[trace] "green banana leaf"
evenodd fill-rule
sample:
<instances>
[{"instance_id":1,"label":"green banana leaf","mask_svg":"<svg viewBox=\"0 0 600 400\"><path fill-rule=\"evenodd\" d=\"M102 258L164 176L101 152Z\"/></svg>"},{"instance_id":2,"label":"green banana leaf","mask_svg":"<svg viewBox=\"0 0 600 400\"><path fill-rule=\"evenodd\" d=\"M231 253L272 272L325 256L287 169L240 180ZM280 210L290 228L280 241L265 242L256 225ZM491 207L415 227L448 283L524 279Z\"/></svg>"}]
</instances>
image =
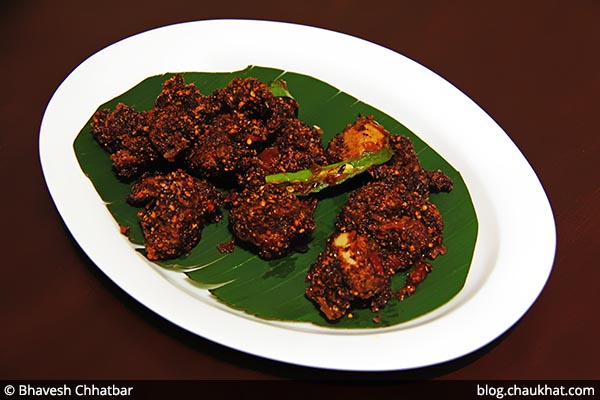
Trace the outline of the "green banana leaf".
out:
<instances>
[{"instance_id":1,"label":"green banana leaf","mask_svg":"<svg viewBox=\"0 0 600 400\"><path fill-rule=\"evenodd\" d=\"M475 248L478 226L476 214L467 188L459 172L405 126L391 117L324 82L306 75L263 67L251 66L246 69L229 73L186 72L182 74L187 83L194 83L204 95L225 86L234 77L255 77L266 83L280 78L287 82L287 88L300 105L299 118L322 129L324 145L359 115L371 115L391 133L405 135L411 138L423 166L428 169L441 169L454 181L454 190L450 193L433 194L430 199L440 209L445 226L445 245L449 251L432 262L433 270L413 295L401 301L391 300L386 307L375 314L368 309L353 310L351 318L346 317L336 322L328 322L303 294L307 285L305 278L309 267L324 248L326 239L332 231L337 213L345 202L352 185L347 185L320 200L315 214L316 230L306 252L292 254L280 259L269 261L262 260L249 251L237 246L233 253L219 253L217 246L232 239L228 226L226 210L222 221L204 228L200 242L190 254L177 259L156 263L162 267L179 270L201 286L210 290L215 299L229 306L260 318L272 320L306 322L333 328L375 328L399 324L423 315L446 303L460 291L466 280ZM89 121L74 140L74 150L83 171L91 180L103 201L119 224L130 228L129 238L133 243L143 244L143 236L137 220L136 209L124 201L132 186L121 182L113 175L109 157L91 137ZM99 107L113 109L119 101L140 110L151 109L164 81L173 74L165 74L148 78L125 93ZM398 273L393 279L393 288L401 288L407 275Z\"/></svg>"}]
</instances>

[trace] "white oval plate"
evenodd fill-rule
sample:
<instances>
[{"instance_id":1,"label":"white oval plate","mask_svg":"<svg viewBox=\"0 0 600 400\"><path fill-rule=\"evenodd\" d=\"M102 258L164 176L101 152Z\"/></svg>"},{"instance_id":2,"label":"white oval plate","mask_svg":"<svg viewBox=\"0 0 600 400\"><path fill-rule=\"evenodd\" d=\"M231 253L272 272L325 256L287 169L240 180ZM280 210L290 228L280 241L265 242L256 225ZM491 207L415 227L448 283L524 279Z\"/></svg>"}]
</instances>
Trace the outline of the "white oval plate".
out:
<instances>
[{"instance_id":1,"label":"white oval plate","mask_svg":"<svg viewBox=\"0 0 600 400\"><path fill-rule=\"evenodd\" d=\"M528 163L503 130L477 105L448 82L424 67L393 51L351 36L316 28L276 22L241 20L212 20L180 24L152 30L120 41L95 54L76 68L59 87L50 101L42 121L39 142L41 163L49 190L59 212L73 236L94 263L121 288L150 309L178 326L217 343L255 355L299 365L341 370L376 371L410 369L448 361L472 352L494 340L520 319L533 303L545 285L553 264L556 237L552 212L542 186ZM269 322L237 312L218 303L205 291L193 286L183 275L162 270L142 258L122 235L88 178L81 171L72 148L73 140L99 105L126 91L147 77L167 72L240 70L249 65L266 66L306 74L325 81L392 116L417 134L460 171L471 193L479 220L479 230L473 262L464 288L455 298L437 310L407 323L387 328L344 331L305 324Z\"/></svg>"}]
</instances>

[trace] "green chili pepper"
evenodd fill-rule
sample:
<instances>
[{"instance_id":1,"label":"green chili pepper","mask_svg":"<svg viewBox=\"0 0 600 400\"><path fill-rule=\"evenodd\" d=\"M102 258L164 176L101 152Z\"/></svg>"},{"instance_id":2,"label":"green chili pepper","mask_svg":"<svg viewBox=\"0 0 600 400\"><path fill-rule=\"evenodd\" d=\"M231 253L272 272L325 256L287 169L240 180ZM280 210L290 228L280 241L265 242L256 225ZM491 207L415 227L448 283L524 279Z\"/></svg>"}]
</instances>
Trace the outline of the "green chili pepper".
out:
<instances>
[{"instance_id":1,"label":"green chili pepper","mask_svg":"<svg viewBox=\"0 0 600 400\"><path fill-rule=\"evenodd\" d=\"M365 152L361 156L355 157L330 165L294 172L286 172L265 176L265 182L273 184L285 184L288 191L297 195L304 195L317 192L327 187L339 184L365 171L371 166L385 163L393 156L394 152L388 147L384 147L374 152Z\"/></svg>"}]
</instances>

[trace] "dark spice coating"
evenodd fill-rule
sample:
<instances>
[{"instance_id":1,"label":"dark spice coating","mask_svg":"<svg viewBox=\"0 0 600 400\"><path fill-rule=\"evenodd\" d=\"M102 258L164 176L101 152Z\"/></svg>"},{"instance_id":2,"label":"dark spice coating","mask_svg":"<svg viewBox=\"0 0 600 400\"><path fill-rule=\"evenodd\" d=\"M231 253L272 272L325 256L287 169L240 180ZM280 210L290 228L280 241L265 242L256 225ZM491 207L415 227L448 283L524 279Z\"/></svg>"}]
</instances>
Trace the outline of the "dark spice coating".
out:
<instances>
[{"instance_id":1,"label":"dark spice coating","mask_svg":"<svg viewBox=\"0 0 600 400\"><path fill-rule=\"evenodd\" d=\"M256 187L247 188L238 192L231 192L227 197L226 201L231 209L229 216L229 227L238 243L249 245L257 250L258 255L264 259L271 259L283 256L294 250L301 250L316 227L313 216L316 206L316 199L301 199L294 195L287 192L284 188L273 185L264 185Z\"/></svg>"},{"instance_id":2,"label":"dark spice coating","mask_svg":"<svg viewBox=\"0 0 600 400\"><path fill-rule=\"evenodd\" d=\"M162 90L155 102L154 108L151 113L149 135L154 146L165 159L172 161L181 153L188 148L200 131L205 115L206 108L211 109L211 107L206 105L208 98L202 95L194 84L185 84L181 75L176 74L164 82Z\"/></svg>"},{"instance_id":3,"label":"dark spice coating","mask_svg":"<svg viewBox=\"0 0 600 400\"><path fill-rule=\"evenodd\" d=\"M265 150L274 149L276 154L265 156L264 152L259 155L263 161L268 158L269 173L286 172L292 172L311 168L318 165L320 166L327 165L327 161L321 139L321 132L313 126L310 126L301 120L296 118L288 118L283 120L273 145Z\"/></svg>"},{"instance_id":4,"label":"dark spice coating","mask_svg":"<svg viewBox=\"0 0 600 400\"><path fill-rule=\"evenodd\" d=\"M391 296L390 281L390 274L382 268L378 245L367 237L352 231L341 233L335 233L328 238L325 249L319 256L309 271L307 279L311 284L306 290L307 297L316 303L319 308L328 320L338 320L359 303L369 306L374 311L385 305Z\"/></svg>"},{"instance_id":5,"label":"dark spice coating","mask_svg":"<svg viewBox=\"0 0 600 400\"><path fill-rule=\"evenodd\" d=\"M352 192L347 203L340 212L337 220L336 227L340 232L355 231L372 239L382 248L384 266L391 274L405 269L424 257L432 259L446 252L443 243L443 223L437 207L422 196L408 190L402 184L383 181L374 181Z\"/></svg>"},{"instance_id":6,"label":"dark spice coating","mask_svg":"<svg viewBox=\"0 0 600 400\"><path fill-rule=\"evenodd\" d=\"M224 114L217 117L213 120L213 124L204 126L204 131L198 136L185 157L184 163L187 169L197 175L210 178L216 181L228 175L239 171L242 164L245 160L256 156L256 150L251 147L246 143L234 140L229 132L235 128L229 124L236 125L229 116L229 114Z\"/></svg>"},{"instance_id":7,"label":"dark spice coating","mask_svg":"<svg viewBox=\"0 0 600 400\"><path fill-rule=\"evenodd\" d=\"M122 147L109 157L113 164L113 168L119 178L125 181L130 181L140 176L145 172L154 169L158 164L160 157L152 145L147 136L124 136L121 141Z\"/></svg>"},{"instance_id":8,"label":"dark spice coating","mask_svg":"<svg viewBox=\"0 0 600 400\"><path fill-rule=\"evenodd\" d=\"M225 112L232 111L236 111L248 114L250 118L256 118L261 119L268 118L272 112L268 105L273 96L267 85L255 78L251 77L246 78L234 77L225 88L215 90L211 96L212 101L221 104Z\"/></svg>"},{"instance_id":9,"label":"dark spice coating","mask_svg":"<svg viewBox=\"0 0 600 400\"><path fill-rule=\"evenodd\" d=\"M145 246L148 259L153 260L176 258L189 252L199 242L203 227L208 223L216 222L222 218L221 209L223 202L223 196L212 184L205 180L193 177L182 170L178 170L165 174L148 174L143 176L141 180L134 185L127 200L132 206L145 207L137 213L146 241Z\"/></svg>"},{"instance_id":10,"label":"dark spice coating","mask_svg":"<svg viewBox=\"0 0 600 400\"><path fill-rule=\"evenodd\" d=\"M193 110L209 101L205 96L203 96L194 84L186 84L180 74L176 74L165 80L161 90L154 103L154 109L165 109L173 107L178 109Z\"/></svg>"},{"instance_id":11,"label":"dark spice coating","mask_svg":"<svg viewBox=\"0 0 600 400\"><path fill-rule=\"evenodd\" d=\"M318 129L296 118L279 118L277 132L272 143L260 151L256 156L243 160L241 164L243 173L238 174L238 183L244 187L263 184L267 175L283 172L294 172L328 164L322 144L321 133Z\"/></svg>"},{"instance_id":12,"label":"dark spice coating","mask_svg":"<svg viewBox=\"0 0 600 400\"><path fill-rule=\"evenodd\" d=\"M452 189L452 180L441 171L430 171L423 168L414 149L414 145L408 137L401 135L390 135L389 142L390 147L394 151L394 155L390 161L384 164L371 168L369 172L375 179L401 183L410 190L426 196L430 193L445 192L450 192Z\"/></svg>"},{"instance_id":13,"label":"dark spice coating","mask_svg":"<svg viewBox=\"0 0 600 400\"><path fill-rule=\"evenodd\" d=\"M181 110L173 108L166 109L155 109L151 114L151 128L149 132L150 141L165 160L174 161L177 156L187 150L195 139L199 132L199 128L193 116L185 110Z\"/></svg>"},{"instance_id":14,"label":"dark spice coating","mask_svg":"<svg viewBox=\"0 0 600 400\"><path fill-rule=\"evenodd\" d=\"M276 96L272 96L267 99L267 106L271 111L271 117L269 120L270 129L275 131L278 128L275 126L271 126L271 122L276 125L277 121L281 119L292 118L297 118L299 110L299 106L295 99L288 97Z\"/></svg>"},{"instance_id":15,"label":"dark spice coating","mask_svg":"<svg viewBox=\"0 0 600 400\"><path fill-rule=\"evenodd\" d=\"M127 105L119 103L113 111L103 110L94 113L91 124L91 134L104 149L111 154L110 158L113 164L113 170L120 179L127 181L134 179L155 166L160 157L150 140L148 136L149 129L148 125L149 113L136 111Z\"/></svg>"}]
</instances>

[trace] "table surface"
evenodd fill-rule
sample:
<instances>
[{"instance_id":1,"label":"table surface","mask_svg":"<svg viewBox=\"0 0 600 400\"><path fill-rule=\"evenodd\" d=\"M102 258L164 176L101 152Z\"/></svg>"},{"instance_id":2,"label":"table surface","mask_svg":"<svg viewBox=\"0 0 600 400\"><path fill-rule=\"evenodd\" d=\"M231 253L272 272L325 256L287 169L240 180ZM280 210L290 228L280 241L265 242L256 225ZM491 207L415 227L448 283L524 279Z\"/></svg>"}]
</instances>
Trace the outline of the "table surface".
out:
<instances>
[{"instance_id":1,"label":"table surface","mask_svg":"<svg viewBox=\"0 0 600 400\"><path fill-rule=\"evenodd\" d=\"M106 1L100 3L47 1L4 1L0 7L0 66L6 95L0 99L0 179L3 183L1 245L4 271L1 286L0 379L348 379L600 379L599 314L595 308L600 302L600 263L594 251L600 246L600 180L597 174L600 157L600 138L596 114L600 104L600 1L453 2L439 1L362 2L353 0L328 0L300 2L260 1L203 2L172 0L167 3ZM421 369L370 374L323 371L266 360L223 347L178 328L144 308L105 277L77 245L58 214L46 188L38 157L38 134L43 112L54 90L80 62L115 41L152 28L179 22L217 18L240 18L285 21L321 27L353 35L397 51L438 73L473 99L506 131L536 171L550 200L556 221L558 241L553 271L543 292L525 316L502 336L480 350L453 361Z\"/></svg>"}]
</instances>

